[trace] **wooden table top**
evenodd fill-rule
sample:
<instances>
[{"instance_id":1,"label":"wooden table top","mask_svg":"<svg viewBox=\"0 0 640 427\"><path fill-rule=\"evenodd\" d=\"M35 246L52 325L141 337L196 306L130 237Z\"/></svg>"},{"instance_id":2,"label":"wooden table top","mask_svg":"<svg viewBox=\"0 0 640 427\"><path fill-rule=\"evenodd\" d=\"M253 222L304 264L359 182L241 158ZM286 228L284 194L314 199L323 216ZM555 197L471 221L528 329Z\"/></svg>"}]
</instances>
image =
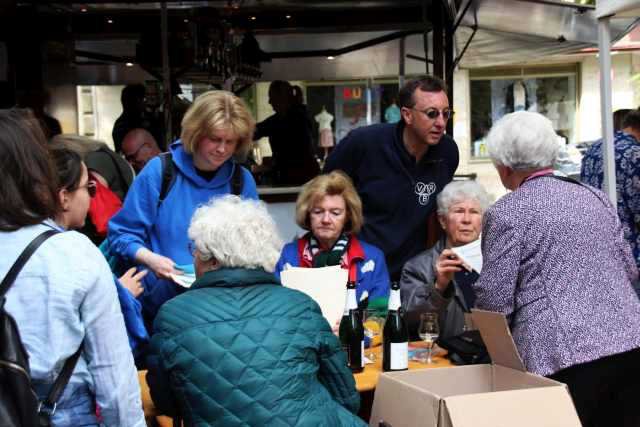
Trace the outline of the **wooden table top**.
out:
<instances>
[{"instance_id":1,"label":"wooden table top","mask_svg":"<svg viewBox=\"0 0 640 427\"><path fill-rule=\"evenodd\" d=\"M365 365L365 370L354 375L356 383L356 389L360 392L374 390L377 384L379 376L382 372L382 346L377 346L370 350L375 355L375 359L374 363ZM454 366L449 359L444 358L446 351L442 349L434 349L433 364L427 364L415 361L409 361L409 370L427 369L434 368L449 367ZM410 344L410 349L423 346L423 342L414 342ZM369 355L369 350L367 349L364 351Z\"/></svg>"},{"instance_id":2,"label":"wooden table top","mask_svg":"<svg viewBox=\"0 0 640 427\"><path fill-rule=\"evenodd\" d=\"M379 375L382 373L382 346L378 346L370 350L375 356L375 363L366 365L364 371L353 375L356 382L356 389L361 392L374 390L377 384ZM141 388L141 394L145 416L148 420L157 416L157 412L150 395L149 389L146 380L146 376L147 370L138 372L138 377ZM428 369L433 368L450 367L454 365L447 359L443 357L446 353L443 349L439 349L434 352L433 360L437 363L431 364L426 364L419 362L409 361L409 370ZM171 426L171 418L158 415L157 420L160 426ZM422 346L422 342L410 343L410 349ZM369 354L369 350L365 351Z\"/></svg>"}]
</instances>

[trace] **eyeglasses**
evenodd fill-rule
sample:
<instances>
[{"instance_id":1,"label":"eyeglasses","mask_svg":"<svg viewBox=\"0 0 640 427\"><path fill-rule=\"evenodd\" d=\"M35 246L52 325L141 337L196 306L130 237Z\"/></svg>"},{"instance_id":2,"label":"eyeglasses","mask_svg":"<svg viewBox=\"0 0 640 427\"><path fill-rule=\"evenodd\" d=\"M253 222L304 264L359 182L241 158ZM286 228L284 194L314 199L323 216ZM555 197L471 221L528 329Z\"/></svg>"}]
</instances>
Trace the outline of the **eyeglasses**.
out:
<instances>
[{"instance_id":1,"label":"eyeglasses","mask_svg":"<svg viewBox=\"0 0 640 427\"><path fill-rule=\"evenodd\" d=\"M428 118L432 120L436 120L440 114L445 121L450 119L456 113L452 110L448 109L439 110L435 108L429 108L425 110L419 110L411 107L412 110L417 111L423 114Z\"/></svg>"},{"instance_id":2,"label":"eyeglasses","mask_svg":"<svg viewBox=\"0 0 640 427\"><path fill-rule=\"evenodd\" d=\"M126 154L125 152L125 158L128 162L132 162L136 159L138 154L141 150L144 147L149 143L145 142L139 146L133 153L129 154Z\"/></svg>"},{"instance_id":3,"label":"eyeglasses","mask_svg":"<svg viewBox=\"0 0 640 427\"><path fill-rule=\"evenodd\" d=\"M78 189L82 188L86 188L88 193L91 198L93 198L96 196L97 190L96 182L91 180L89 181L88 181L86 185L82 186L79 186Z\"/></svg>"}]
</instances>

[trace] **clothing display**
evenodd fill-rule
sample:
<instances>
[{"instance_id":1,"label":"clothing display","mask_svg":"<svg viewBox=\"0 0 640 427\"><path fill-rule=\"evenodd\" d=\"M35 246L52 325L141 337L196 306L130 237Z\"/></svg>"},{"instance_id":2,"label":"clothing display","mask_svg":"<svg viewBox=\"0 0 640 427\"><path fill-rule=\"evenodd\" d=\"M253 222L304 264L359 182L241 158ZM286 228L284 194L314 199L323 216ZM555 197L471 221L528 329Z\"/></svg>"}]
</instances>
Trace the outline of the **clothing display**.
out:
<instances>
[{"instance_id":1,"label":"clothing display","mask_svg":"<svg viewBox=\"0 0 640 427\"><path fill-rule=\"evenodd\" d=\"M234 168L241 167L231 158L221 166L213 179L207 180L198 174L193 164L193 157L185 152L181 142L177 141L170 146L175 173L175 180L163 203L158 208L158 199L162 180L161 159L157 157L149 161L134 182L122 208L110 221L108 238L111 251L134 264L136 252L142 247L172 259L177 264L189 264L193 262L193 257L188 248L189 241L187 231L192 215L198 206L206 203L214 196L230 194ZM160 305L177 294L180 288L174 283L163 279L159 279L150 271L144 279L145 292L138 298L142 303L143 314L148 322L153 319ZM243 168L243 186L241 197L254 199L258 198L255 182L249 171Z\"/></svg>"},{"instance_id":2,"label":"clothing display","mask_svg":"<svg viewBox=\"0 0 640 427\"><path fill-rule=\"evenodd\" d=\"M152 340L147 379L155 405L163 413L174 414L179 411L186 425L229 426L366 426L357 415L360 400L352 373L347 367L345 354L317 304L305 294L281 286L272 274L260 269L224 268L205 273L183 294L169 301L161 308L155 323L155 333Z\"/></svg>"},{"instance_id":3,"label":"clothing display","mask_svg":"<svg viewBox=\"0 0 640 427\"><path fill-rule=\"evenodd\" d=\"M378 248L350 235L348 247L341 260L341 266L347 270L354 262L356 266L356 297L359 302L362 297L363 293L367 293L369 300L369 308L382 311L386 311L390 289L389 276L383 253ZM281 271L291 267L304 267L309 268L313 267L314 259L309 243L310 232L303 237L286 244L282 250L280 258L275 268L275 275L279 280Z\"/></svg>"},{"instance_id":4,"label":"clothing display","mask_svg":"<svg viewBox=\"0 0 640 427\"><path fill-rule=\"evenodd\" d=\"M399 280L401 269L407 260L427 249L427 217L436 210L436 196L453 177L459 162L458 147L453 139L445 134L437 145L430 146L423 158L417 164L414 157L409 154L402 141L404 121L397 124L377 124L356 129L349 133L336 147L327 160L324 169L325 173L340 169L350 176L362 201L365 223L358 237L381 249L385 255L392 280Z\"/></svg>"},{"instance_id":5,"label":"clothing display","mask_svg":"<svg viewBox=\"0 0 640 427\"><path fill-rule=\"evenodd\" d=\"M329 148L334 146L334 140L332 128L331 124L334 119L333 115L327 112L325 108L323 107L320 113L315 116L315 120L318 124L319 134L319 141L318 145L322 148Z\"/></svg>"},{"instance_id":6,"label":"clothing display","mask_svg":"<svg viewBox=\"0 0 640 427\"><path fill-rule=\"evenodd\" d=\"M399 122L401 119L401 111L399 107L394 103L390 104L385 110L384 114L385 122L393 124Z\"/></svg>"}]
</instances>

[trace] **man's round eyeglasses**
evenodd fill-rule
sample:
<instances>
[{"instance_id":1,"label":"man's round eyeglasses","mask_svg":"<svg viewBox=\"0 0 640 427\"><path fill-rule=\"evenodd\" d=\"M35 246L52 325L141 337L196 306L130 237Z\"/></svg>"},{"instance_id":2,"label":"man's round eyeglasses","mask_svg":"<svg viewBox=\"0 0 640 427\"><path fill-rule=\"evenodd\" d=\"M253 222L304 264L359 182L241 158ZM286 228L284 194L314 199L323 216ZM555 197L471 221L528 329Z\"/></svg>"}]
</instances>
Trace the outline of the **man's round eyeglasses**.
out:
<instances>
[{"instance_id":1,"label":"man's round eyeglasses","mask_svg":"<svg viewBox=\"0 0 640 427\"><path fill-rule=\"evenodd\" d=\"M439 110L435 108L429 108L425 110L419 110L414 108L410 108L425 115L429 119L433 120L437 119L439 115L443 115L442 116L444 120L449 120L456 113L452 110L448 109Z\"/></svg>"}]
</instances>

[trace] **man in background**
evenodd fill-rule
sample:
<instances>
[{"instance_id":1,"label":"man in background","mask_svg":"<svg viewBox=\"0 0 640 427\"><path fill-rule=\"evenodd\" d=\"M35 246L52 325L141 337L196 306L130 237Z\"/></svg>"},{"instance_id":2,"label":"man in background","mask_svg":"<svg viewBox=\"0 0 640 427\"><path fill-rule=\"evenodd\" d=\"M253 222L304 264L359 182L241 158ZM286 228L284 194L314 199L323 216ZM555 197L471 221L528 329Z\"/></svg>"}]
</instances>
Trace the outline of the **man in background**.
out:
<instances>
[{"instance_id":1,"label":"man in background","mask_svg":"<svg viewBox=\"0 0 640 427\"><path fill-rule=\"evenodd\" d=\"M137 173L140 172L149 160L161 153L157 143L153 136L146 130L139 127L128 132L123 139L121 149L125 158Z\"/></svg>"}]
</instances>

